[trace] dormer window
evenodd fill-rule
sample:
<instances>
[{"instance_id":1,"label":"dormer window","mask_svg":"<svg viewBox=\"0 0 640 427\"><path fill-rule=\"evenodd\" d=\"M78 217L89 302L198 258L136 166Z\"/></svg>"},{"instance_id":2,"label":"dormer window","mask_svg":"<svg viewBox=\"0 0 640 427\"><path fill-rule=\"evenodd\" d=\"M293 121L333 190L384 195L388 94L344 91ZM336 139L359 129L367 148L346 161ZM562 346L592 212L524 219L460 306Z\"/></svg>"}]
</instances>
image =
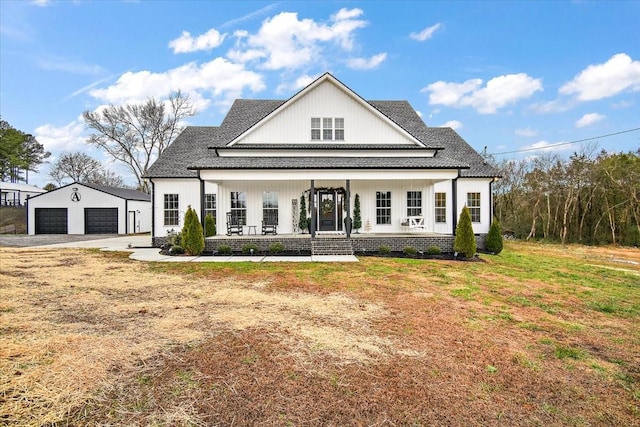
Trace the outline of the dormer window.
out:
<instances>
[{"instance_id":1,"label":"dormer window","mask_svg":"<svg viewBox=\"0 0 640 427\"><path fill-rule=\"evenodd\" d=\"M344 141L344 118L311 118L311 140L329 140Z\"/></svg>"}]
</instances>

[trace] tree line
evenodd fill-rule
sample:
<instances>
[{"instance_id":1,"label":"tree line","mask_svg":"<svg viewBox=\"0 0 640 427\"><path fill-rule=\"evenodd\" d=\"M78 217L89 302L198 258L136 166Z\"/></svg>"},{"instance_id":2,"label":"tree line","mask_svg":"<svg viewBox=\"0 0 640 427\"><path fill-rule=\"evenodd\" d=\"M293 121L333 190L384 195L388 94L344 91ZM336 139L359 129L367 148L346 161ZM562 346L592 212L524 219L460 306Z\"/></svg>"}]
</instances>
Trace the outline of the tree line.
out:
<instances>
[{"instance_id":1,"label":"tree line","mask_svg":"<svg viewBox=\"0 0 640 427\"><path fill-rule=\"evenodd\" d=\"M604 151L597 152L592 146L580 152L576 152L567 159L555 154L548 154L531 159L494 161L489 159L499 171L502 177L494 183L494 215L501 223L503 232L516 238L529 239L542 239L567 243L579 243L592 245L613 244L640 246L640 147L636 152L612 153Z\"/></svg>"},{"instance_id":2,"label":"tree line","mask_svg":"<svg viewBox=\"0 0 640 427\"><path fill-rule=\"evenodd\" d=\"M37 172L37 167L45 161L50 155L33 135L24 132L16 129L4 120L0 120L0 181L16 183L22 181L28 182L28 171Z\"/></svg>"}]
</instances>

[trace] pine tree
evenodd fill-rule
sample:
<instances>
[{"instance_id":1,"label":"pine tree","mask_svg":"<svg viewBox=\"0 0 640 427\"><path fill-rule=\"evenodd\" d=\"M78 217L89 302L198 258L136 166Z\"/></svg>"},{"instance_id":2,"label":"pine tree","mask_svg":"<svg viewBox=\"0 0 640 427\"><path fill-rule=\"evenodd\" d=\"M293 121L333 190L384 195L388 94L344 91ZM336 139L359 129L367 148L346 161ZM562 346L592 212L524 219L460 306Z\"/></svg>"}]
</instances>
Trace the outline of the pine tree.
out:
<instances>
[{"instance_id":1,"label":"pine tree","mask_svg":"<svg viewBox=\"0 0 640 427\"><path fill-rule=\"evenodd\" d=\"M361 210L359 193L358 195L356 192L354 204L354 209L353 216L354 214L353 227L358 233L358 231L362 226Z\"/></svg>"},{"instance_id":2,"label":"pine tree","mask_svg":"<svg viewBox=\"0 0 640 427\"><path fill-rule=\"evenodd\" d=\"M494 218L486 238L486 249L490 252L497 255L502 251L503 247L503 241L500 224L498 220Z\"/></svg>"},{"instance_id":3,"label":"pine tree","mask_svg":"<svg viewBox=\"0 0 640 427\"><path fill-rule=\"evenodd\" d=\"M215 236L217 233L215 219L210 213L205 216L205 235L206 237Z\"/></svg>"},{"instance_id":4,"label":"pine tree","mask_svg":"<svg viewBox=\"0 0 640 427\"><path fill-rule=\"evenodd\" d=\"M202 254L205 244L203 230L202 226L199 221L197 214L193 208L189 205L184 218L184 225L182 229L182 245L187 255L191 255L193 256Z\"/></svg>"},{"instance_id":5,"label":"pine tree","mask_svg":"<svg viewBox=\"0 0 640 427\"><path fill-rule=\"evenodd\" d=\"M456 230L456 235L454 245L454 251L463 255L467 258L471 258L475 255L477 247L469 210L467 206L465 206L460 215Z\"/></svg>"}]
</instances>

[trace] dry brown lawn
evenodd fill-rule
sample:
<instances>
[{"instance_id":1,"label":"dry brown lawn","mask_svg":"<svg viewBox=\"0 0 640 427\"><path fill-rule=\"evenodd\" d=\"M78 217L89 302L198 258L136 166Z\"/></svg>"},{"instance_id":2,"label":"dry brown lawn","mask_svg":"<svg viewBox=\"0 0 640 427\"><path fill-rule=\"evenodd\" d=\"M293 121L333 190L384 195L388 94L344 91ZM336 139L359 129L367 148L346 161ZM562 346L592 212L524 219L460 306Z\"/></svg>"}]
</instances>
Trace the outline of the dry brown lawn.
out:
<instances>
[{"instance_id":1,"label":"dry brown lawn","mask_svg":"<svg viewBox=\"0 0 640 427\"><path fill-rule=\"evenodd\" d=\"M634 249L569 247L510 243L503 254L473 263L365 258L358 264L150 264L127 260L126 255L77 250L0 248L0 425L224 425L363 425L513 425L640 426L640 251Z\"/></svg>"}]
</instances>

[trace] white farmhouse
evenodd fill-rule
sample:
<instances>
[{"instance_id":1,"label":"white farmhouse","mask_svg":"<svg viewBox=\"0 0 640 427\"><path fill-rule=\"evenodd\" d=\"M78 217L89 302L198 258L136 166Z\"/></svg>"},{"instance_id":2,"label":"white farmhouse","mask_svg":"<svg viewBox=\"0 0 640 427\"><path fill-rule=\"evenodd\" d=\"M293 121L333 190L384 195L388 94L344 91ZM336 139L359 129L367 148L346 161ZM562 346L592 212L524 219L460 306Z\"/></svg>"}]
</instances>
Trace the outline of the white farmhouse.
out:
<instances>
[{"instance_id":1,"label":"white farmhouse","mask_svg":"<svg viewBox=\"0 0 640 427\"><path fill-rule=\"evenodd\" d=\"M218 237L207 239L207 249L214 250L222 241L237 248L246 239L263 245L276 240L291 248L315 250L320 240L344 240L350 251L376 250L383 243L398 251L409 244L417 248L434 244L451 251L458 217L465 204L470 210L474 229L481 248L492 218L492 183L498 173L451 128L427 127L407 101L367 101L327 72L288 100L236 100L219 127L187 127L151 167L146 177L152 183L152 238L155 245L163 244L168 232L180 230L188 206L194 208L202 220L207 213L216 219ZM354 202L357 194L360 202L362 227L358 230L348 228L354 216ZM299 222L306 215L309 219L309 234L304 235ZM300 216L302 197L307 211Z\"/></svg>"}]
</instances>

